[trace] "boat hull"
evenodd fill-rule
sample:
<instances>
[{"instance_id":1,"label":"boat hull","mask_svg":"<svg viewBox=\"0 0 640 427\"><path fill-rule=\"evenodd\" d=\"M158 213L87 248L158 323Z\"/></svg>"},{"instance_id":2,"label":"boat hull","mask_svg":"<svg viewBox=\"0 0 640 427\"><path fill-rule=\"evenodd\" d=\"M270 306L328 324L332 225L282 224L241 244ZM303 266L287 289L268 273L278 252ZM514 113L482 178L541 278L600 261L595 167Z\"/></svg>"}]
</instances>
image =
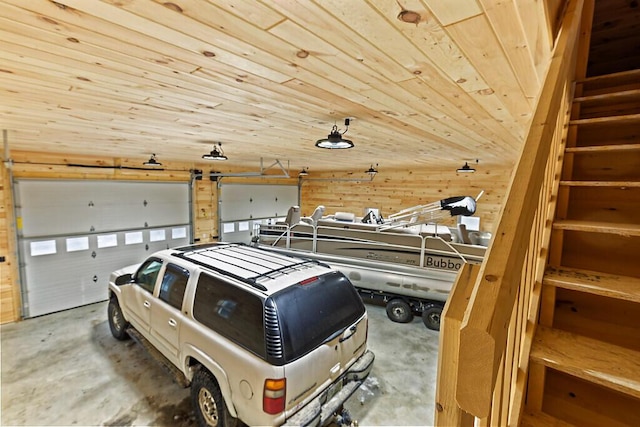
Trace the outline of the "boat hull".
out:
<instances>
[{"instance_id":1,"label":"boat hull","mask_svg":"<svg viewBox=\"0 0 640 427\"><path fill-rule=\"evenodd\" d=\"M343 272L356 287L386 294L399 295L411 298L441 301L445 301L456 277L458 271L465 262L481 263L486 247L451 243L437 237L406 233L373 231L360 226L346 225L340 228L336 227L314 226L306 224L296 224L290 227L282 226L261 226L259 244L280 252L311 258L327 264Z\"/></svg>"},{"instance_id":2,"label":"boat hull","mask_svg":"<svg viewBox=\"0 0 640 427\"><path fill-rule=\"evenodd\" d=\"M372 260L360 259L325 254L296 249L288 249L276 246L268 246L267 249L294 256L310 258L329 265L340 271L348 277L355 287L385 294L392 294L405 296L411 298L422 299L445 302L457 275L456 271L433 269L396 264Z\"/></svg>"}]
</instances>

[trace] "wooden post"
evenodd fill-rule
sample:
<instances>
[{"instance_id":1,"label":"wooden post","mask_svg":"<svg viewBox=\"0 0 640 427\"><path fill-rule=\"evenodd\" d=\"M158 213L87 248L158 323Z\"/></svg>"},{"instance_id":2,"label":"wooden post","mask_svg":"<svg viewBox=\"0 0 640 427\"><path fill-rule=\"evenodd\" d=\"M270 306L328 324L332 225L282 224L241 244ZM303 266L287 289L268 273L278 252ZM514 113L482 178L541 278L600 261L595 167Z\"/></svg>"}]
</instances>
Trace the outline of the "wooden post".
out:
<instances>
[{"instance_id":1,"label":"wooden post","mask_svg":"<svg viewBox=\"0 0 640 427\"><path fill-rule=\"evenodd\" d=\"M473 426L474 417L460 409L455 399L455 389L457 385L457 366L459 355L459 335L463 317L469 301L476 279L481 266L465 263L459 272L456 281L443 311L440 334L435 413L435 426Z\"/></svg>"}]
</instances>

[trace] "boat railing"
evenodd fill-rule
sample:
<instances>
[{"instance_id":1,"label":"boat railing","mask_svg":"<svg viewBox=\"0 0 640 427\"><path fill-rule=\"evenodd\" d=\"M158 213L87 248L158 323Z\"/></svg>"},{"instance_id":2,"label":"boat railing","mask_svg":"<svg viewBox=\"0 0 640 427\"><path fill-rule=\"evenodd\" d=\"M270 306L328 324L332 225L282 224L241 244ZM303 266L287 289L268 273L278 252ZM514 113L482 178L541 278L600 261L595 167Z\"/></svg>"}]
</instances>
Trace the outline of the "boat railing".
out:
<instances>
[{"instance_id":1,"label":"boat railing","mask_svg":"<svg viewBox=\"0 0 640 427\"><path fill-rule=\"evenodd\" d=\"M283 227L281 232L270 245L277 246L284 238L284 248L289 249L295 249L292 244L292 239L298 239L302 241L307 240L311 240L311 252L318 253L318 241L323 239L323 237L327 231L334 233L327 238L345 232L349 233L353 231L368 237L366 238L358 237L356 240L363 244L378 244L383 243L398 249L415 250L419 250L419 267L425 267L426 257L427 250L436 255L447 256L456 255L463 263L467 263L468 259L452 244L437 234L430 235L403 233L398 233L391 231L386 231L382 234L386 237L396 238L405 242L394 242L377 240L372 236L380 236L381 232L373 230L352 229L348 229L323 225L316 225L304 223L298 223L287 226L283 225L265 225L271 232L276 227ZM429 239L436 239L442 242L450 251L445 251L426 247ZM298 227L305 229L297 231L302 235L295 236ZM303 233L311 236L306 237L302 236ZM410 244L405 244L410 241L414 241Z\"/></svg>"}]
</instances>

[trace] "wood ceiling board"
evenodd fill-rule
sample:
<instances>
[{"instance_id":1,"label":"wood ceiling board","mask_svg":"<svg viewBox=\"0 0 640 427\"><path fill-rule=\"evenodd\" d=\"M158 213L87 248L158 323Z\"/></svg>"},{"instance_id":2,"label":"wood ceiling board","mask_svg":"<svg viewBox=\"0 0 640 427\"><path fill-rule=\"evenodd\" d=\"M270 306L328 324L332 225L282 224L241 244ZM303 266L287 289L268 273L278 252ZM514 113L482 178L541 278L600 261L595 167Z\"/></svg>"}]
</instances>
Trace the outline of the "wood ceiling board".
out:
<instances>
[{"instance_id":1,"label":"wood ceiling board","mask_svg":"<svg viewBox=\"0 0 640 427\"><path fill-rule=\"evenodd\" d=\"M338 1L265 0L260 2L227 0L153 2L146 0L98 1L62 0L57 3L41 1L0 0L0 37L10 44L0 57L12 73L0 86L8 102L2 105L3 117L1 121L10 132L10 150L28 145L36 150L75 150L86 155L93 144L119 158L135 157L151 149L187 162L197 161L213 140L220 140L237 167L273 153L290 156L293 167L310 166L317 170L349 167L354 162L383 163L400 167L450 164L456 168L463 159L479 159L506 165L514 164L527 123L512 112L502 94L526 76L509 77L501 93L484 75L487 61L466 54L465 44L433 18L426 1L408 0L400 4L378 0ZM346 136L356 142L356 149L338 152L314 148L315 140L328 134L334 122L340 128L345 117L355 118ZM480 39L492 41L502 57L491 69L498 76L519 74L507 47L499 44L492 21ZM396 17L403 7L418 11L426 19L417 25L402 23ZM484 16L479 2L455 2L456 6L475 4L456 25ZM259 9L266 12L264 19L252 12ZM522 88L509 97L525 96ZM204 51L217 55L206 58Z\"/></svg>"},{"instance_id":2,"label":"wood ceiling board","mask_svg":"<svg viewBox=\"0 0 640 427\"><path fill-rule=\"evenodd\" d=\"M0 27L9 32L71 48L86 52L91 51L96 55L115 55L150 62L149 69L154 65L171 71L190 72L205 64L210 65L210 61L200 55L190 54L189 59L199 59L200 63L194 61L186 62L181 59L177 59L176 51L183 53L184 51L177 49L172 50L169 54L160 54L153 51L148 47L144 48L137 45L97 34L94 30L79 27L75 25L59 21L55 24L47 22L47 26L41 26L42 21L36 14L26 13L12 6L0 3L0 18L2 23ZM143 35L135 34L136 38L140 39Z\"/></svg>"},{"instance_id":3,"label":"wood ceiling board","mask_svg":"<svg viewBox=\"0 0 640 427\"><path fill-rule=\"evenodd\" d=\"M184 62L184 67L191 73L204 69L210 69L218 75L222 74L233 79L247 79L248 74L240 70L206 57L202 53L185 50L172 44L162 42L154 38L120 26L113 33L113 25L101 19L88 15L77 13L69 13L55 6L51 2L37 3L30 2L25 5L33 8L36 14L33 18L29 13L23 15L29 18L28 24L35 28L39 25L45 25L50 28L52 32L60 32L66 36L70 36L77 39L82 44L86 43L92 46L98 46L131 56L137 55L138 58L167 67L173 71L182 71L181 67L175 68L174 64L180 61ZM20 19L20 14L12 14L11 19ZM42 15L37 14L48 14L46 19L42 19ZM7 11L5 6L4 10L0 9L4 15ZM158 53L152 50L157 49Z\"/></svg>"},{"instance_id":4,"label":"wood ceiling board","mask_svg":"<svg viewBox=\"0 0 640 427\"><path fill-rule=\"evenodd\" d=\"M321 7L310 1L286 0L262 0L294 22L299 22L302 26L320 37L328 43L346 53L357 61L361 62L381 75L394 82L402 81L412 77L413 73L394 61L374 44L354 31L348 26L338 24L334 16ZM346 7L350 7L349 3L345 3Z\"/></svg>"},{"instance_id":5,"label":"wood ceiling board","mask_svg":"<svg viewBox=\"0 0 640 427\"><path fill-rule=\"evenodd\" d=\"M521 24L523 28L528 47L531 54L539 76L545 76L550 54L553 47L553 39L550 38L551 31L546 16L546 11L543 2L536 0L512 0L516 5Z\"/></svg>"},{"instance_id":6,"label":"wood ceiling board","mask_svg":"<svg viewBox=\"0 0 640 427\"><path fill-rule=\"evenodd\" d=\"M457 46L442 27L438 25L430 14L418 0L410 2L404 1L402 4L405 9L421 13L421 21L417 24L406 23L396 19L391 21L397 31L405 35L408 43L413 43L430 61L430 66L434 67L441 75L460 86L465 92L469 92L488 89L488 85L478 73L471 63L469 63ZM378 10L382 14L390 17L398 14L400 10L397 3L381 0L369 0ZM419 65L414 72L420 77L424 71Z\"/></svg>"},{"instance_id":7,"label":"wood ceiling board","mask_svg":"<svg viewBox=\"0 0 640 427\"><path fill-rule=\"evenodd\" d=\"M459 22L478 15L483 12L479 4L476 0L450 0L446 1L438 0L423 0L427 5L433 14L443 26L446 26L454 23Z\"/></svg>"},{"instance_id":8,"label":"wood ceiling board","mask_svg":"<svg viewBox=\"0 0 640 427\"><path fill-rule=\"evenodd\" d=\"M192 78L191 75L185 76L182 81L172 75L167 77L148 74L145 77L145 82L151 82L150 77L158 78L165 81L161 82L164 83L176 86L180 85L184 87L185 86L184 81L189 79L194 80L194 84L197 85L190 88L195 92L190 94L186 95L183 101L191 103L191 99L192 100L196 94L200 96L202 91L197 84L202 83L196 79ZM265 94L265 98L263 100L273 101L275 96L276 99L277 97L273 93ZM53 45L48 47L50 48L53 54L62 56L63 52L55 52L57 46ZM244 102L250 99L246 98L238 98L234 100L237 102ZM252 107L246 104L243 105L247 105L247 109L246 114L253 114L251 111ZM214 104L209 102L208 106L217 106L221 104L220 101ZM201 100L200 104L206 105L208 101L206 98ZM310 105L299 103L301 108L302 107L308 108ZM145 92L145 96L154 93L150 91ZM117 92L121 93L123 92L119 87ZM51 55L47 50L44 54ZM70 51L66 51L75 54L75 51ZM95 60L91 58L88 63ZM252 103L260 101L253 100ZM103 64L104 67L109 64ZM226 102L225 104L227 105L230 103ZM214 88L219 90L219 87ZM284 97L281 99L284 100Z\"/></svg>"},{"instance_id":9,"label":"wood ceiling board","mask_svg":"<svg viewBox=\"0 0 640 427\"><path fill-rule=\"evenodd\" d=\"M485 15L479 15L459 23L450 25L445 28L458 42L465 54L475 65L489 84L491 89L497 96L516 122L525 123L529 121L532 112L531 101L525 96L497 38L493 32Z\"/></svg>"},{"instance_id":10,"label":"wood ceiling board","mask_svg":"<svg viewBox=\"0 0 640 427\"><path fill-rule=\"evenodd\" d=\"M533 56L524 33L524 29L522 25L522 19L519 15L514 3L501 0L479 0L495 33L503 48L526 97L531 100L535 99L540 88L540 83L535 65L533 61Z\"/></svg>"},{"instance_id":11,"label":"wood ceiling board","mask_svg":"<svg viewBox=\"0 0 640 427\"><path fill-rule=\"evenodd\" d=\"M255 0L214 0L216 6L229 12L248 22L250 22L260 28L266 30L272 27L283 20L283 16L271 8ZM159 0L159 2L166 3L164 0ZM184 6L183 2L177 4Z\"/></svg>"},{"instance_id":12,"label":"wood ceiling board","mask_svg":"<svg viewBox=\"0 0 640 427\"><path fill-rule=\"evenodd\" d=\"M195 21L188 19L173 11L160 5L135 1L127 2L121 2L121 8L98 1L87 2L82 0L61 0L59 3L88 14L106 19L119 25L152 37L162 42L175 45L192 52L200 53L206 56L206 52L214 53L212 60L226 64L248 73L257 75L278 83L287 81L291 77L275 70L283 66L278 59L268 54L254 50L251 46L238 40L233 41L226 39L222 33L212 28L207 28ZM148 14L147 19L130 11L136 11L140 9ZM214 40L220 45L213 45L205 40ZM174 29L179 23L185 26L180 29ZM181 32L188 28L188 33Z\"/></svg>"}]
</instances>

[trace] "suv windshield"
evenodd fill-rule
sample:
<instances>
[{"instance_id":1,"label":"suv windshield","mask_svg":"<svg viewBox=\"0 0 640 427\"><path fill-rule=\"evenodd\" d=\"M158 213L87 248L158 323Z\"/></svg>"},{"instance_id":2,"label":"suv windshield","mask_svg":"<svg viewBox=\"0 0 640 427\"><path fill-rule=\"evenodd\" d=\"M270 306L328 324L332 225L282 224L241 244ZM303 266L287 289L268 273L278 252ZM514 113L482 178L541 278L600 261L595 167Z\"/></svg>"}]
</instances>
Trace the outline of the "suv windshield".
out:
<instances>
[{"instance_id":1,"label":"suv windshield","mask_svg":"<svg viewBox=\"0 0 640 427\"><path fill-rule=\"evenodd\" d=\"M332 272L297 284L274 294L272 298L277 308L284 346L284 360L289 362L302 356L322 344L325 340L336 332L344 330L365 314L365 308L360 297L354 287L342 273Z\"/></svg>"}]
</instances>

